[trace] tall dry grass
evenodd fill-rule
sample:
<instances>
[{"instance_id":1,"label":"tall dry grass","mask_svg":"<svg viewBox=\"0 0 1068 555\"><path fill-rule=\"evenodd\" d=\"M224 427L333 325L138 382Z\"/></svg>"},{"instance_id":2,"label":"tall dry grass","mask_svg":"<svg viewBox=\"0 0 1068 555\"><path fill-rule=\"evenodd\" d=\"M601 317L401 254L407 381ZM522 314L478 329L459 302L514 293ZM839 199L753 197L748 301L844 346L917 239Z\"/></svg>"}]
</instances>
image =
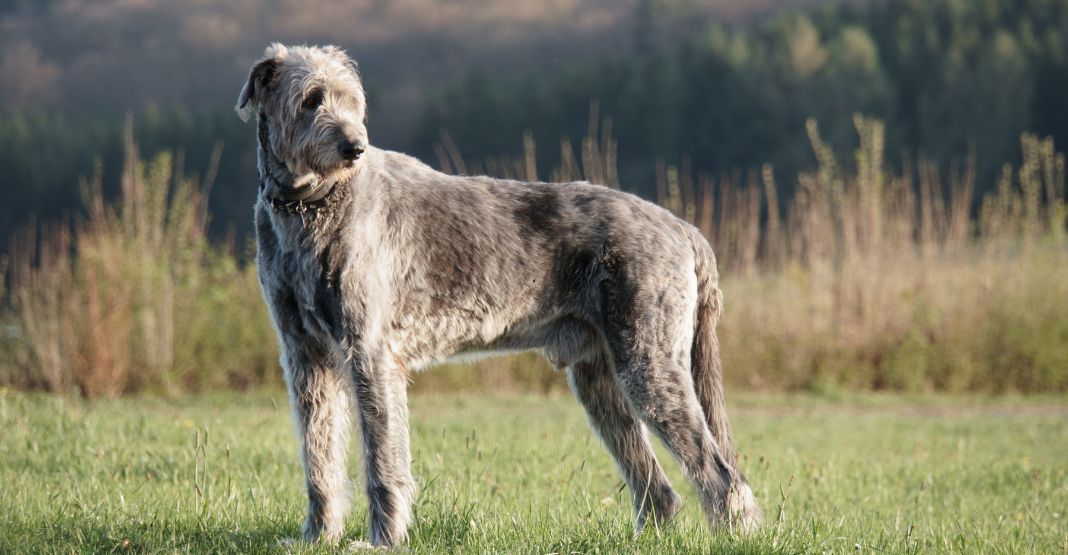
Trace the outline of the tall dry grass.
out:
<instances>
[{"instance_id":1,"label":"tall dry grass","mask_svg":"<svg viewBox=\"0 0 1068 555\"><path fill-rule=\"evenodd\" d=\"M902 171L892 174L885 159L884 128L880 121L855 116L859 147L845 163L823 142L815 121L806 123L818 170L798 176L793 195L784 200L771 166L745 176L695 177L684 159L682 166L660 165L657 172L657 203L698 227L716 250L727 307L720 331L729 382L757 389L822 389L838 387L867 389L1020 392L1064 391L1068 389L1068 249L1065 239L1065 159L1050 139L1022 136L1022 165L1016 169L1006 165L994 192L978 200L973 158L942 169L935 161L904 162ZM594 105L587 135L577 156L566 140L553 181L584 179L615 188L615 144L610 135L610 124L599 126ZM562 378L533 379L533 358L507 365L488 360L475 366L481 379L544 389L567 387ZM535 145L527 136L522 157L491 160L466 166L504 177L536 178ZM444 369L431 387L468 387L471 371L460 367ZM444 170L463 172L458 150L448 143L439 154Z\"/></svg>"},{"instance_id":2,"label":"tall dry grass","mask_svg":"<svg viewBox=\"0 0 1068 555\"><path fill-rule=\"evenodd\" d=\"M774 202L777 188L766 169L760 184L719 183L719 203L703 204L696 221L720 254L728 308L722 327L724 354L731 381L759 388L821 388L829 386L908 390L1044 392L1068 390L1068 246L1065 242L1065 160L1049 139L1022 136L1023 165L1016 169L1006 166L995 191L977 202L972 160L941 173L936 164L924 160L896 175L885 170L882 123L858 117L855 124L861 141L849 171L821 140L815 123L809 122L808 129L820 170L799 176L797 189L780 221Z\"/></svg>"},{"instance_id":3,"label":"tall dry grass","mask_svg":"<svg viewBox=\"0 0 1068 555\"><path fill-rule=\"evenodd\" d=\"M904 162L901 172L891 172L885 160L882 123L858 116L855 121L860 144L850 159L842 159L824 143L814 122L807 126L818 169L798 176L792 196L782 195L772 169L718 179L693 175L687 162L657 168L658 202L702 230L717 252L728 306L720 333L728 378L736 386L776 390L847 388L906 390L1060 392L1068 390L1068 251L1066 239L1065 160L1050 141L1024 135L1020 168L1006 166L993 193L977 199L973 159L944 168L930 161ZM0 340L0 384L103 396L146 390L173 392L279 383L274 340L252 265L239 262L232 245L211 245L204 231L208 216L203 189L182 174L180 158L164 152L143 163L128 130L120 200L107 205L100 190L100 174L85 184L86 216L72 224L35 225L12 244ZM499 389L542 391L567 388L564 379L532 354L436 369L415 378L416 390ZM579 145L561 144L560 163L547 177L556 181L583 179L619 188L611 121L602 121L593 109L587 136ZM528 134L522 156L472 163L445 137L438 155L446 171L538 179L536 145Z\"/></svg>"},{"instance_id":4,"label":"tall dry grass","mask_svg":"<svg viewBox=\"0 0 1068 555\"><path fill-rule=\"evenodd\" d=\"M85 216L77 221L33 226L11 242L9 275L11 288L6 305L8 333L0 379L10 384L62 393L75 389L85 396L111 396L148 389L169 393L220 387L243 387L278 381L272 337L253 268L238 263L232 245L212 246L206 235L208 216L205 191L213 179L215 163L208 169L203 188L183 174L181 157L164 152L143 163L132 135L132 121L128 120L120 195L114 204L104 202L100 168L83 186Z\"/></svg>"}]
</instances>

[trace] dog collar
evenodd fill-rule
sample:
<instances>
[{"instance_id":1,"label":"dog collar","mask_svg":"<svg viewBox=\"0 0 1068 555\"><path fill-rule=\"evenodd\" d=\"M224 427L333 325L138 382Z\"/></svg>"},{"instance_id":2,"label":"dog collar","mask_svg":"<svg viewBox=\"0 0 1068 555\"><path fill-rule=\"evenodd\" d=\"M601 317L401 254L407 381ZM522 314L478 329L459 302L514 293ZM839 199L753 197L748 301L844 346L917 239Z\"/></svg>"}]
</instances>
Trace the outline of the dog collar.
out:
<instances>
[{"instance_id":1,"label":"dog collar","mask_svg":"<svg viewBox=\"0 0 1068 555\"><path fill-rule=\"evenodd\" d=\"M313 215L338 203L344 195L342 193L348 189L344 183L332 180L320 182L318 185L280 196L274 196L266 194L266 180L273 180L279 190L286 191L284 187L267 175L260 183L260 191L263 198L275 211L291 215L299 215L303 220L306 215Z\"/></svg>"},{"instance_id":2,"label":"dog collar","mask_svg":"<svg viewBox=\"0 0 1068 555\"><path fill-rule=\"evenodd\" d=\"M340 183L332 181L323 181L316 185L291 192L287 192L285 187L280 184L270 176L265 176L260 185L260 191L265 201L275 210L292 215L302 215L323 209L335 203L340 196L340 192L343 188ZM274 196L266 194L266 185L268 180L273 181L277 189L282 190L282 195Z\"/></svg>"}]
</instances>

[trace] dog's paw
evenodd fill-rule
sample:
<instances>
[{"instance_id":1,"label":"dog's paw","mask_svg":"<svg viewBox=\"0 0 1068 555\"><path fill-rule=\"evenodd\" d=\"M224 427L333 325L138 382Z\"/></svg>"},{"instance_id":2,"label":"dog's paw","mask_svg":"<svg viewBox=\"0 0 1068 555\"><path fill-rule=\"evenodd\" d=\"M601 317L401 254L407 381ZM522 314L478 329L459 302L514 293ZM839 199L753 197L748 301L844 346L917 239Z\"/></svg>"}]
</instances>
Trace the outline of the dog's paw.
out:
<instances>
[{"instance_id":1,"label":"dog's paw","mask_svg":"<svg viewBox=\"0 0 1068 555\"><path fill-rule=\"evenodd\" d=\"M306 542L300 538L281 538L277 540L277 547L288 553L297 549Z\"/></svg>"},{"instance_id":2,"label":"dog's paw","mask_svg":"<svg viewBox=\"0 0 1068 555\"><path fill-rule=\"evenodd\" d=\"M732 488L728 493L726 501L728 513L728 522L731 532L743 535L753 534L759 526L762 519L762 515L749 484L741 483Z\"/></svg>"},{"instance_id":3,"label":"dog's paw","mask_svg":"<svg viewBox=\"0 0 1068 555\"><path fill-rule=\"evenodd\" d=\"M386 550L386 547L382 546L375 546L368 542L360 540L353 540L348 545L347 552L360 552L367 551Z\"/></svg>"}]
</instances>

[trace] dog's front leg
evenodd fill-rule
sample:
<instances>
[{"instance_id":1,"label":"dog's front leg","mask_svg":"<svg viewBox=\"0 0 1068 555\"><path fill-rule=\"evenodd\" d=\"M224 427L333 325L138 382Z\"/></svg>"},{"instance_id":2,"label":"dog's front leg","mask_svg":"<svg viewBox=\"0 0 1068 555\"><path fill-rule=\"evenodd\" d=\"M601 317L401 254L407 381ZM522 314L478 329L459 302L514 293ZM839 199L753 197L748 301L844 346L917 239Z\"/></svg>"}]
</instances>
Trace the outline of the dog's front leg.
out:
<instances>
[{"instance_id":1,"label":"dog's front leg","mask_svg":"<svg viewBox=\"0 0 1068 555\"><path fill-rule=\"evenodd\" d=\"M416 487L411 473L407 397L407 379L403 372L385 351L370 349L359 355L350 357L364 448L367 492L369 501L370 539L375 546L393 546L405 540L412 517L412 507Z\"/></svg>"},{"instance_id":2,"label":"dog's front leg","mask_svg":"<svg viewBox=\"0 0 1068 555\"><path fill-rule=\"evenodd\" d=\"M303 336L299 337L287 337L283 344L283 362L294 419L301 445L301 456L305 472L308 500L308 513L301 532L306 541L336 542L342 534L344 521L349 508L349 492L346 470L346 457L349 444L351 405L351 389L341 363L334 350L315 338Z\"/></svg>"}]
</instances>

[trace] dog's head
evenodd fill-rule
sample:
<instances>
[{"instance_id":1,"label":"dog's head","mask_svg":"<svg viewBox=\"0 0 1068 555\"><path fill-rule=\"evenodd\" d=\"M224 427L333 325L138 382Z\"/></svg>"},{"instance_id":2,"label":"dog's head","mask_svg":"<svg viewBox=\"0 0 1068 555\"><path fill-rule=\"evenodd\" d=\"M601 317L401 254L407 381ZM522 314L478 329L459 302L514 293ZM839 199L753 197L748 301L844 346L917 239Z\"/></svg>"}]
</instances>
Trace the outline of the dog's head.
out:
<instances>
[{"instance_id":1,"label":"dog's head","mask_svg":"<svg viewBox=\"0 0 1068 555\"><path fill-rule=\"evenodd\" d=\"M292 177L292 182L284 185L294 188L317 185L327 179L341 177L354 171L369 144L365 125L366 111L365 95L355 62L337 47L289 47L276 43L267 48L263 59L253 65L235 108L239 116L246 122L254 112L260 116L259 140L263 149L281 163Z\"/></svg>"}]
</instances>

